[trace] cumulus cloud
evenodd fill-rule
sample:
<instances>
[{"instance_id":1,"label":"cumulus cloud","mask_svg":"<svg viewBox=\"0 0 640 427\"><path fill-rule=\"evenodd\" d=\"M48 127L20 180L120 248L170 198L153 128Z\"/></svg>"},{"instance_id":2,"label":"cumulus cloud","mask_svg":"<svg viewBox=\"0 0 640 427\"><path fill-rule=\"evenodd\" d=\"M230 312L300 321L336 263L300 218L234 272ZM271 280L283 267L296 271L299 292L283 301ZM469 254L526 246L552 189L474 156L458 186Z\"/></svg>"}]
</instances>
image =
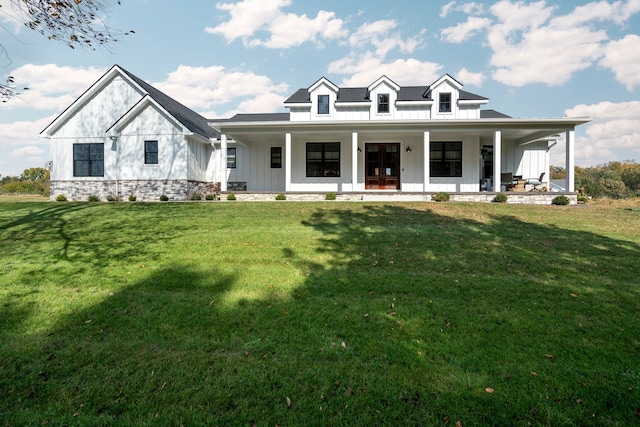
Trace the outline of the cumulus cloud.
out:
<instances>
[{"instance_id":1,"label":"cumulus cloud","mask_svg":"<svg viewBox=\"0 0 640 427\"><path fill-rule=\"evenodd\" d=\"M344 22L336 17L335 13L323 10L319 11L315 18L283 12L282 9L292 4L291 0L275 0L271 1L257 0L244 0L237 3L217 3L216 9L229 12L231 19L214 27L208 27L204 30L209 33L223 36L230 43L241 37L246 47L261 46L276 49L284 49L300 45L307 42L315 42L321 45L323 40L329 40L345 37L349 34L343 27ZM265 39L256 36L257 32L266 32L270 35Z\"/></svg>"},{"instance_id":2,"label":"cumulus cloud","mask_svg":"<svg viewBox=\"0 0 640 427\"><path fill-rule=\"evenodd\" d=\"M17 97L8 102L0 104L0 109L26 108L40 110L60 110L66 108L92 84L105 73L106 69L91 67L78 67L60 66L53 64L38 65L27 64L17 68L10 73L19 87L29 87Z\"/></svg>"},{"instance_id":3,"label":"cumulus cloud","mask_svg":"<svg viewBox=\"0 0 640 427\"><path fill-rule=\"evenodd\" d=\"M479 31L488 28L491 24L491 20L487 18L469 17L466 22L457 24L456 26L446 28L441 31L441 38L446 41L452 43L462 43L474 35Z\"/></svg>"},{"instance_id":4,"label":"cumulus cloud","mask_svg":"<svg viewBox=\"0 0 640 427\"><path fill-rule=\"evenodd\" d=\"M285 83L275 84L269 77L249 72L244 72L229 70L221 66L203 67L195 67L180 65L177 70L169 74L165 81L151 84L190 108L201 111L215 111L222 105L232 102L248 102L248 106L261 106L265 108L261 112L268 112L282 105L282 101L268 106L255 101L251 104L250 100L270 98L283 100L289 89ZM258 110L245 111L243 112L254 112Z\"/></svg>"},{"instance_id":5,"label":"cumulus cloud","mask_svg":"<svg viewBox=\"0 0 640 427\"><path fill-rule=\"evenodd\" d=\"M637 158L640 154L640 147L637 143L640 139L640 101L632 101L619 103L609 102L603 102L589 105L581 104L565 111L566 116L579 117L590 116L594 121L580 127L585 131L580 131L581 135L576 137L576 163L587 166L600 164L610 161L618 160L619 161Z\"/></svg>"},{"instance_id":6,"label":"cumulus cloud","mask_svg":"<svg viewBox=\"0 0 640 427\"><path fill-rule=\"evenodd\" d=\"M0 123L0 173L4 176L17 176L27 167L37 166L42 167L49 158L49 141L39 137L39 134L56 116L48 116L32 121L19 121L11 123Z\"/></svg>"},{"instance_id":7,"label":"cumulus cloud","mask_svg":"<svg viewBox=\"0 0 640 427\"><path fill-rule=\"evenodd\" d=\"M345 78L341 84L348 87L367 86L375 81L382 75L386 75L401 85L423 85L428 84L436 80L442 73L442 65L433 62L423 61L411 58L385 62L380 58L370 53L360 55L353 55L334 62L329 65L329 73L350 75L350 77Z\"/></svg>"},{"instance_id":8,"label":"cumulus cloud","mask_svg":"<svg viewBox=\"0 0 640 427\"><path fill-rule=\"evenodd\" d=\"M482 73L478 73L472 72L467 69L463 67L455 76L457 80L463 84L467 85L471 85L481 87L486 80L486 76Z\"/></svg>"},{"instance_id":9,"label":"cumulus cloud","mask_svg":"<svg viewBox=\"0 0 640 427\"><path fill-rule=\"evenodd\" d=\"M640 85L640 36L634 34L625 36L623 39L608 43L604 49L604 55L599 64L604 67L609 68L614 72L617 80L629 90L633 90L636 86Z\"/></svg>"},{"instance_id":10,"label":"cumulus cloud","mask_svg":"<svg viewBox=\"0 0 640 427\"><path fill-rule=\"evenodd\" d=\"M453 11L463 11L469 15L466 21L440 30L440 39L452 43L461 43L479 34L485 34L487 46L493 51L490 62L493 69L493 78L504 84L518 87L533 83L542 83L552 87L564 84L577 72L599 64L604 67L611 68L619 81L629 88L635 87L640 80L638 69L638 41L634 35L612 42L603 27L604 22L623 25L635 14L640 12L640 1L597 1L575 7L568 13L559 16L557 6L548 5L544 0L532 2L500 0L486 10L475 3L458 4L451 2L442 9L441 14L447 14Z\"/></svg>"}]
</instances>

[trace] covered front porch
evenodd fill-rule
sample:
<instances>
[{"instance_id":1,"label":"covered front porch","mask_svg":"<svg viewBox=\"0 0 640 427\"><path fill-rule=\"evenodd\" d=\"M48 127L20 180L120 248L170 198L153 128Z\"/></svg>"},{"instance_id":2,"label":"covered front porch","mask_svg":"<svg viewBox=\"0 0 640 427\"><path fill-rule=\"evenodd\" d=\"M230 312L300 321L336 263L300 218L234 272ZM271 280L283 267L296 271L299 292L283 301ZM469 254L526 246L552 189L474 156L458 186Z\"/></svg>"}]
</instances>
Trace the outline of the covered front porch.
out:
<instances>
[{"instance_id":1,"label":"covered front porch","mask_svg":"<svg viewBox=\"0 0 640 427\"><path fill-rule=\"evenodd\" d=\"M504 191L500 183L501 174L510 173L515 176L536 177L549 170L549 151L559 140L565 144L567 177L566 188L574 189L574 127L587 119L502 119L371 122L297 122L260 120L211 123L221 133L217 173L211 180L220 182L222 191L246 191L252 193L323 194L327 192L360 194L383 193L421 194L427 199L431 193L446 191L454 195Z\"/></svg>"}]
</instances>

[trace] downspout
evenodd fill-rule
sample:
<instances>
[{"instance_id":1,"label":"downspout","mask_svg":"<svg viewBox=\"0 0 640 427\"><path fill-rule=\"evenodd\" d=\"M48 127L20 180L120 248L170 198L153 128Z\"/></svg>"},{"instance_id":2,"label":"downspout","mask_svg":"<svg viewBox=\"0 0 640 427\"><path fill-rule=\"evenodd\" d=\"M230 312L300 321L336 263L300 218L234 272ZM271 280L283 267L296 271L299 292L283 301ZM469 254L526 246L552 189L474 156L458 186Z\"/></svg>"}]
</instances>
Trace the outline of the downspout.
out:
<instances>
[{"instance_id":1,"label":"downspout","mask_svg":"<svg viewBox=\"0 0 640 427\"><path fill-rule=\"evenodd\" d=\"M116 158L115 189L115 195L116 199L119 199L119 148L118 137L119 136L113 135L109 137L112 141L112 150L115 145Z\"/></svg>"}]
</instances>

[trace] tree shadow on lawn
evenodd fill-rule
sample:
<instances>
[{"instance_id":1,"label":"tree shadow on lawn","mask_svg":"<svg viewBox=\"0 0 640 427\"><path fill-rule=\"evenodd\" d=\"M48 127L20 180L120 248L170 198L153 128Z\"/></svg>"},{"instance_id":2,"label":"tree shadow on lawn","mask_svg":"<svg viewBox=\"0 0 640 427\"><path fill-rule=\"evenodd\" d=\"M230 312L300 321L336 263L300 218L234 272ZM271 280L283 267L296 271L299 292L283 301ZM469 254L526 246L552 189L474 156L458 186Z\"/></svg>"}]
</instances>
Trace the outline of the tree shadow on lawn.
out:
<instances>
[{"instance_id":1,"label":"tree shadow on lawn","mask_svg":"<svg viewBox=\"0 0 640 427\"><path fill-rule=\"evenodd\" d=\"M461 420L463 425L574 424L633 423L640 386L638 323L624 324L638 309L639 245L588 233L524 222L516 217L493 215L486 221L455 217L417 205L343 205L337 208L320 206L301 223L318 234L315 242L283 241L281 264L291 263L306 279L288 292L270 283L243 283L243 271L226 275L214 259L205 271L185 265L164 266L88 308L64 316L43 335L27 337L4 354L11 360L1 365L2 417L17 423L122 423L249 424L366 425L430 424ZM260 287L261 296L226 304L221 303L236 286ZM95 255L126 257L115 245ZM151 257L155 252L144 244L140 253Z\"/></svg>"}]
</instances>

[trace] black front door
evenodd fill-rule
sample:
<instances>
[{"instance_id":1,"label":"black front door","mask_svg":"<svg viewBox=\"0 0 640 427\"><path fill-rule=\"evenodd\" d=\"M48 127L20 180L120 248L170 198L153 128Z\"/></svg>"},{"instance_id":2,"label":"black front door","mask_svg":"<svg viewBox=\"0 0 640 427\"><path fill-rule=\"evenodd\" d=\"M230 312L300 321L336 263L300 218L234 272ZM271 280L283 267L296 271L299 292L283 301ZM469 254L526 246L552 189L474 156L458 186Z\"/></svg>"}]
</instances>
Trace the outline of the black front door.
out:
<instances>
[{"instance_id":1,"label":"black front door","mask_svg":"<svg viewBox=\"0 0 640 427\"><path fill-rule=\"evenodd\" d=\"M400 189L400 144L396 143L378 143L374 144L365 144L366 156L366 180L365 189L372 189L395 190Z\"/></svg>"}]
</instances>

